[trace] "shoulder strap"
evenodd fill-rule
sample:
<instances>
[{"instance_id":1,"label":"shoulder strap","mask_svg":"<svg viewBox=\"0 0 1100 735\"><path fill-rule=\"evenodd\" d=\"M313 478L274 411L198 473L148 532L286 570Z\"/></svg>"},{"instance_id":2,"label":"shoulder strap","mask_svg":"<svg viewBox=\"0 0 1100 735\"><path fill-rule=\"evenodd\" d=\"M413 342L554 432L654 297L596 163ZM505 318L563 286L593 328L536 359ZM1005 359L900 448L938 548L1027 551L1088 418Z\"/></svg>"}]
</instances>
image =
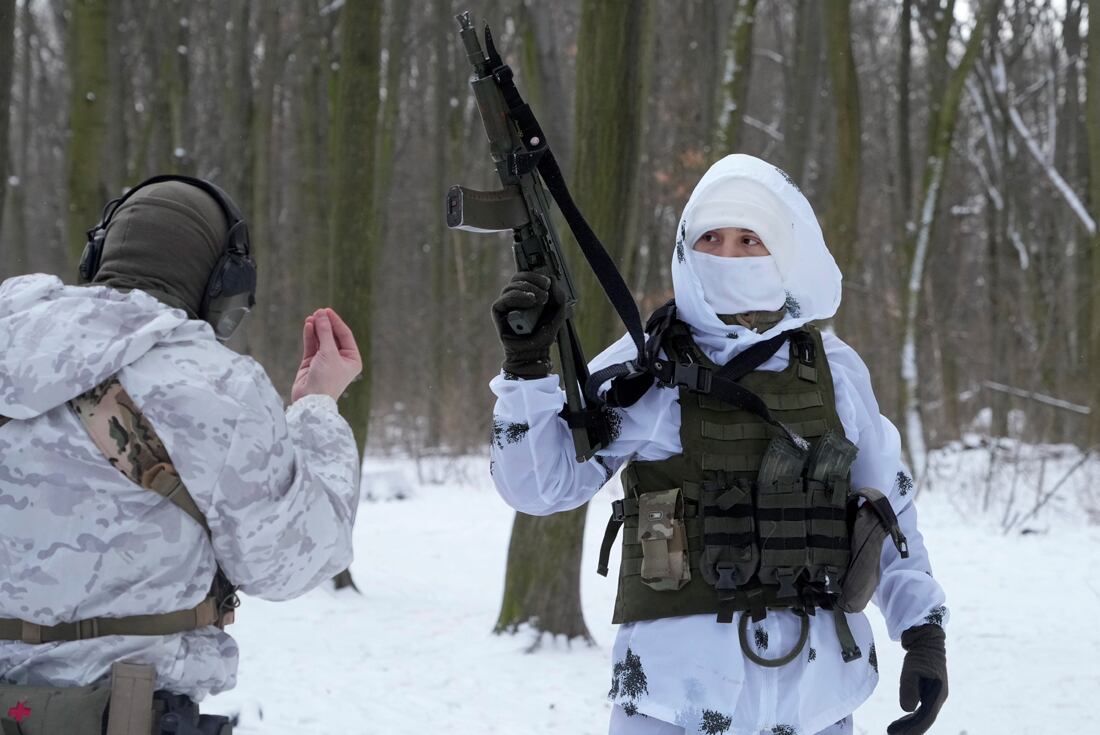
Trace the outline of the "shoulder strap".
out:
<instances>
[{"instance_id":1,"label":"shoulder strap","mask_svg":"<svg viewBox=\"0 0 1100 735\"><path fill-rule=\"evenodd\" d=\"M135 484L161 495L176 505L200 525L209 537L210 532L207 522L179 475L161 440L115 375L102 384L72 399L69 403L94 442L110 463Z\"/></svg>"},{"instance_id":2,"label":"shoulder strap","mask_svg":"<svg viewBox=\"0 0 1100 735\"><path fill-rule=\"evenodd\" d=\"M136 484L169 500L199 524L209 538L210 530L205 518L182 481L159 437L117 378L113 377L68 402L97 446L111 464ZM209 595L194 608L172 612L124 617L99 617L45 626L17 619L0 619L0 640L19 640L33 644L57 641L72 641L108 635L167 635L214 625L222 628L233 621L235 608L239 604L236 589L218 567Z\"/></svg>"},{"instance_id":3,"label":"shoulder strap","mask_svg":"<svg viewBox=\"0 0 1100 735\"><path fill-rule=\"evenodd\" d=\"M803 451L808 449L809 443L789 427L776 419L760 397L739 383L738 379L751 372L777 351L787 339L792 339L792 332L785 332L766 341L749 347L724 366L715 369L712 363L704 364L694 359L693 355L701 353L697 345L692 349L679 348L675 356L670 354L668 359L658 359L646 366L652 370L657 382L665 386L686 388L690 392L711 395L725 403L748 411L780 431L797 447Z\"/></svg>"}]
</instances>

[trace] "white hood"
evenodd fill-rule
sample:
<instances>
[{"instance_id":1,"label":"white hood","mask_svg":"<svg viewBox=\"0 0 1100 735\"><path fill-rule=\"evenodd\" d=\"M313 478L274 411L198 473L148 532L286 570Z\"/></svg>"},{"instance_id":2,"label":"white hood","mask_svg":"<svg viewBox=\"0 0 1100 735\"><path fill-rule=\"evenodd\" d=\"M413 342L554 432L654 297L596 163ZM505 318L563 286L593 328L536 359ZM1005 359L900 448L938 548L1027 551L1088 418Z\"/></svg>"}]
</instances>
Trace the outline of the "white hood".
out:
<instances>
[{"instance_id":1,"label":"white hood","mask_svg":"<svg viewBox=\"0 0 1100 735\"><path fill-rule=\"evenodd\" d=\"M153 346L166 341L188 341L211 329L203 322L188 320L183 310L170 308L138 289L126 293L102 286L65 286L57 276L35 274L8 279L0 285L0 414L17 420L39 416L95 386L146 354Z\"/></svg>"},{"instance_id":2,"label":"white hood","mask_svg":"<svg viewBox=\"0 0 1100 735\"><path fill-rule=\"evenodd\" d=\"M713 361L723 365L738 352L752 344L811 321L830 318L835 314L841 299L841 272L827 247L812 206L786 173L761 159L745 154L732 154L716 162L699 181L685 207L679 223L671 267L678 318L690 325L696 342ZM774 257L787 293L787 312L782 320L769 330L759 334L739 325L724 324L705 300L692 249L695 240L707 230L721 227L743 227L758 232ZM636 349L627 335L592 360L591 370L634 358Z\"/></svg>"}]
</instances>

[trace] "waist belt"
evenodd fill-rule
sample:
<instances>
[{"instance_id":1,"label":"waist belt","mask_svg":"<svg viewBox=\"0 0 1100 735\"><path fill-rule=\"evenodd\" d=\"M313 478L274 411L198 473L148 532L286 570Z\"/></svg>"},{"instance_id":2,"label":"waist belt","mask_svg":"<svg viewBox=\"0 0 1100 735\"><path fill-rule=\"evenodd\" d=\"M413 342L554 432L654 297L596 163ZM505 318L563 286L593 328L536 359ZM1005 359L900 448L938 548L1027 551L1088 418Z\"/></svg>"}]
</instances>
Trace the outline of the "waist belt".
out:
<instances>
[{"instance_id":1,"label":"waist belt","mask_svg":"<svg viewBox=\"0 0 1100 735\"><path fill-rule=\"evenodd\" d=\"M47 626L16 619L0 619L0 640L17 640L31 644L81 640L110 635L141 635L146 636L169 635L217 624L219 619L219 604L216 597L210 596L193 608L169 613L116 617L99 617Z\"/></svg>"}]
</instances>

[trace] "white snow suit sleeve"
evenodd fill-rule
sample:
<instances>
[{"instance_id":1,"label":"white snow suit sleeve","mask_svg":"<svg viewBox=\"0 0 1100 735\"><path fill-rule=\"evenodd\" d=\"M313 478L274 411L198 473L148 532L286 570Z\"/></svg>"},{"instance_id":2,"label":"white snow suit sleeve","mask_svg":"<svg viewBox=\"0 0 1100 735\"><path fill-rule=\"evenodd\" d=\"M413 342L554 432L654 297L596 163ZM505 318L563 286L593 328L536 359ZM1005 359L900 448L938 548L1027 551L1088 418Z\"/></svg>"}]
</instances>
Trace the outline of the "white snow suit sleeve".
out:
<instances>
[{"instance_id":1,"label":"white snow suit sleeve","mask_svg":"<svg viewBox=\"0 0 1100 735\"><path fill-rule=\"evenodd\" d=\"M564 404L564 393L560 388L557 374L533 380L513 379L502 374L491 380L490 388L498 397L493 416L490 470L498 491L504 500L516 510L533 515L546 515L578 507L594 496L628 457L628 453L614 444L585 463L576 462L570 430L559 414Z\"/></svg>"},{"instance_id":2,"label":"white snow suit sleeve","mask_svg":"<svg viewBox=\"0 0 1100 735\"><path fill-rule=\"evenodd\" d=\"M823 335L837 390L837 407L852 438L860 450L852 469L852 487L873 487L887 496L897 516L901 530L907 541L909 556L903 559L889 537L884 544L880 563L881 580L872 599L884 615L890 637L897 642L906 629L925 623L943 624L947 616L944 590L932 576L929 555L917 526L917 514L912 496L913 482L902 461L900 435L891 422L879 413L867 368L854 350L833 335Z\"/></svg>"},{"instance_id":3,"label":"white snow suit sleeve","mask_svg":"<svg viewBox=\"0 0 1100 735\"><path fill-rule=\"evenodd\" d=\"M259 366L234 425L225 463L218 475L207 515L216 557L231 581L245 592L265 599L278 600L296 597L349 566L352 556L352 532L359 496L359 457L350 427L338 412L333 398L321 395L308 395L294 402L284 413L282 401Z\"/></svg>"}]
</instances>

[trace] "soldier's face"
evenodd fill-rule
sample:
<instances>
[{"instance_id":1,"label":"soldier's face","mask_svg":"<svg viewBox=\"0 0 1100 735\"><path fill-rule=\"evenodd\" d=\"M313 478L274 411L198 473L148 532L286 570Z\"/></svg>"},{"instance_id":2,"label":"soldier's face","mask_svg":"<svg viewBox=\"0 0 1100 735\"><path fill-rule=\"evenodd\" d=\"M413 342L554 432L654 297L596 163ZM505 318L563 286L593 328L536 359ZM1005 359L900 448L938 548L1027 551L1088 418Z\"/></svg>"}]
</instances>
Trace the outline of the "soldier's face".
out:
<instances>
[{"instance_id":1,"label":"soldier's face","mask_svg":"<svg viewBox=\"0 0 1100 735\"><path fill-rule=\"evenodd\" d=\"M696 251L723 257L749 257L770 255L770 252L760 237L752 230L735 227L727 227L709 230L701 235L693 246Z\"/></svg>"}]
</instances>

